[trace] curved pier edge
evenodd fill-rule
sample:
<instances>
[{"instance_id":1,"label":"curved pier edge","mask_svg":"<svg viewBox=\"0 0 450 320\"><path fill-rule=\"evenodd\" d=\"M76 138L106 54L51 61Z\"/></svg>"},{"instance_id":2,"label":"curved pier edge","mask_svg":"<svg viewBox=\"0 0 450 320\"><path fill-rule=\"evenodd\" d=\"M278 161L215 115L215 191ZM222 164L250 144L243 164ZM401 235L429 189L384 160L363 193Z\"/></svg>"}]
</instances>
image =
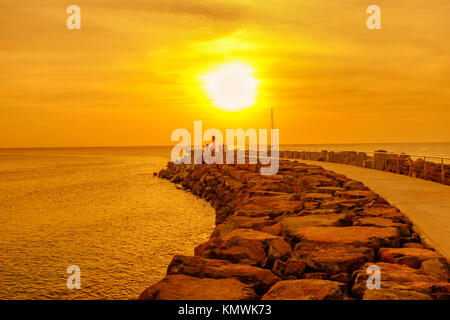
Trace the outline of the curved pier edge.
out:
<instances>
[{"instance_id":1,"label":"curved pier edge","mask_svg":"<svg viewBox=\"0 0 450 320\"><path fill-rule=\"evenodd\" d=\"M166 277L148 288L140 295L139 299L172 300L269 300L273 299L354 300L405 300L450 299L449 273L447 259L442 255L428 247L414 230L408 217L360 182L316 165L281 160L279 173L274 176L260 176L258 165L177 165L169 163L167 169L161 170L159 177L170 181L209 201L216 211L216 227L209 240L195 248L194 256L175 256L168 267ZM367 283L373 269L381 272L381 288L373 290Z\"/></svg>"},{"instance_id":2,"label":"curved pier edge","mask_svg":"<svg viewBox=\"0 0 450 320\"><path fill-rule=\"evenodd\" d=\"M389 203L397 208L407 216L413 224L413 228L421 237L422 241L443 255L450 261L450 186L415 178L382 171L341 164L306 160L298 160L304 163L312 165L320 165L326 169L335 171L343 174L352 179L360 181L375 192L383 196Z\"/></svg>"}]
</instances>

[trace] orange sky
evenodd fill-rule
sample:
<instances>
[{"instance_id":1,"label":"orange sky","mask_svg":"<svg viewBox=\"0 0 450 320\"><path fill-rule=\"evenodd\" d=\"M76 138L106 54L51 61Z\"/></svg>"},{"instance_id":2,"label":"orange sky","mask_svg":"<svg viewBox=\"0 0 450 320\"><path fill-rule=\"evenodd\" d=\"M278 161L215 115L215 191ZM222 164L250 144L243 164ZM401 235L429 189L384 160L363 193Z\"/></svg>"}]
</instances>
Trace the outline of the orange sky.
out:
<instances>
[{"instance_id":1,"label":"orange sky","mask_svg":"<svg viewBox=\"0 0 450 320\"><path fill-rule=\"evenodd\" d=\"M280 143L421 142L450 141L450 2L446 0L347 1L239 0L153 0L149 1L93 0L19 0L4 2L0 6L0 147L151 145L169 145L171 132L178 128L193 129L193 120L203 120L203 128L265 128L269 126L270 106L274 108L275 124L280 130ZM238 61L252 66L259 81L259 95L254 106L239 112L227 112L212 106L199 81L199 76L220 65L231 61ZM366 26L366 7L372 4L380 5L382 12L382 30L369 31ZM66 7L76 3L82 10L82 30L67 30L66 25Z\"/></svg>"}]
</instances>

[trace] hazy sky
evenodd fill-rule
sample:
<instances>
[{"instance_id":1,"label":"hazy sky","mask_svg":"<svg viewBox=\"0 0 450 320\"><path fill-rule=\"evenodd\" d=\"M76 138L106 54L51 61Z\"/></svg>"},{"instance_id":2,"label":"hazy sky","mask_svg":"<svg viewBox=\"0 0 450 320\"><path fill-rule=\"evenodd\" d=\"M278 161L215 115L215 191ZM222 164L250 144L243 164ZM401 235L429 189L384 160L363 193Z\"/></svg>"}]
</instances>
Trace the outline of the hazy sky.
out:
<instances>
[{"instance_id":1,"label":"hazy sky","mask_svg":"<svg viewBox=\"0 0 450 320\"><path fill-rule=\"evenodd\" d=\"M146 0L72 0L17 0L0 3L0 147L51 146L169 145L172 131L178 128L193 129L193 120L203 120L203 128L267 128L270 124L270 107L274 108L275 124L280 130L281 143L412 142L450 141L450 2L446 0L404 0L388 1L340 0L318 1L294 0ZM241 112L227 112L212 106L199 77L222 64L234 61L250 65L260 81L257 104ZM367 30L365 9L372 4L381 6L382 30ZM67 8L71 3L81 7L82 21L81 31L66 29Z\"/></svg>"}]
</instances>

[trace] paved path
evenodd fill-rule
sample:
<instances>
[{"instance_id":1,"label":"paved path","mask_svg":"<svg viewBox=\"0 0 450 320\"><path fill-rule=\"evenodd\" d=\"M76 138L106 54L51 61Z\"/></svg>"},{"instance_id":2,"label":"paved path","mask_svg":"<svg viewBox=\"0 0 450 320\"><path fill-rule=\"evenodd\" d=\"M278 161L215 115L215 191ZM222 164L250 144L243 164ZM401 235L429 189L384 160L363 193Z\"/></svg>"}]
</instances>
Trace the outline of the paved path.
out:
<instances>
[{"instance_id":1,"label":"paved path","mask_svg":"<svg viewBox=\"0 0 450 320\"><path fill-rule=\"evenodd\" d=\"M443 185L438 183L387 172L341 164L295 159L302 163L319 165L328 170L343 174L352 179L357 180L362 182L373 191L379 194L383 197L392 205L399 209L410 218L414 225L414 229L423 239L427 243L433 247L450 261L450 186Z\"/></svg>"}]
</instances>

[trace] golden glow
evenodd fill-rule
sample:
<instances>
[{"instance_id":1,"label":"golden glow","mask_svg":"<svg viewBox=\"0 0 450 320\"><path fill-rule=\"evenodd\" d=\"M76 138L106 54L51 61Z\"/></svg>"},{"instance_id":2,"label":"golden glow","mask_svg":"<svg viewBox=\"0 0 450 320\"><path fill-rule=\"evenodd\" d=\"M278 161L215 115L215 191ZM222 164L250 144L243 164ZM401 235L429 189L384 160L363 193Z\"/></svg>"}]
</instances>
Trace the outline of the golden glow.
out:
<instances>
[{"instance_id":1,"label":"golden glow","mask_svg":"<svg viewBox=\"0 0 450 320\"><path fill-rule=\"evenodd\" d=\"M174 129L190 127L195 120L202 120L205 128L265 128L270 126L269 107L273 108L275 125L281 130L280 142L284 144L307 143L337 143L450 141L450 58L449 1L434 1L433 10L424 0L382 1L382 30L367 30L365 8L361 5L341 5L342 1L306 1L274 0L191 0L113 1L118 5L102 6L99 0L81 1L81 30L67 30L65 23L69 16L56 0L1 1L1 10L7 18L0 20L1 37L0 42L0 147L31 147L143 145L172 145L171 136ZM238 99L232 99L216 84L224 64L237 64L250 86ZM229 112L253 104L241 112ZM412 31L405 34L405 25ZM256 90L254 78L259 79Z\"/></svg>"},{"instance_id":2,"label":"golden glow","mask_svg":"<svg viewBox=\"0 0 450 320\"><path fill-rule=\"evenodd\" d=\"M204 87L216 107L229 111L237 111L252 106L255 102L257 94L258 79L253 76L254 72L253 68L242 63L223 64L208 74L202 77L204 82Z\"/></svg>"}]
</instances>

